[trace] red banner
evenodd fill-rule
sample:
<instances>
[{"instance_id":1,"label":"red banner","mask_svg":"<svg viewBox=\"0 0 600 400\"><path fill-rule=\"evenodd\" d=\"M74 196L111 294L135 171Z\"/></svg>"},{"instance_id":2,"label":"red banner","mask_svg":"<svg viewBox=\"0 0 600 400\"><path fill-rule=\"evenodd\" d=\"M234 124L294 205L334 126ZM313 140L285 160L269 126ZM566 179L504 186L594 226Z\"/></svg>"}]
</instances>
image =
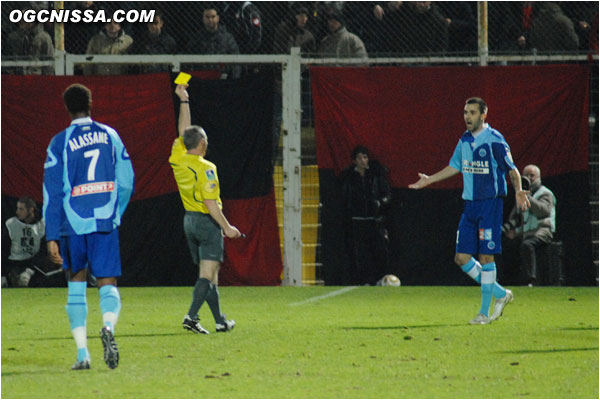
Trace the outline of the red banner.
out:
<instances>
[{"instance_id":1,"label":"red banner","mask_svg":"<svg viewBox=\"0 0 600 400\"><path fill-rule=\"evenodd\" d=\"M220 280L226 285L277 285L281 283L282 262L274 194L272 190L269 195L251 199L229 200L223 200L223 209L227 219L239 229L242 233L246 234L246 238L232 239L226 239L225 248L225 259L220 274Z\"/></svg>"},{"instance_id":2,"label":"red banner","mask_svg":"<svg viewBox=\"0 0 600 400\"><path fill-rule=\"evenodd\" d=\"M63 103L62 94L66 87L77 82L86 85L92 92L92 118L117 129L131 157L135 173L135 189L133 201L172 192L177 190L168 161L172 142L176 136L172 91L169 73L145 75L116 77L87 76L50 77L46 76L20 76L2 75L1 101L2 113L2 193L16 197L27 195L32 197L38 202L42 202L43 166L46 156L46 150L51 138L70 124L70 118Z\"/></svg>"},{"instance_id":3,"label":"red banner","mask_svg":"<svg viewBox=\"0 0 600 400\"><path fill-rule=\"evenodd\" d=\"M334 169L337 174L351 163L351 150L358 145L365 145L370 149L372 158L378 159L390 169L390 179L394 187L404 187L418 180L417 172L431 174L447 166L459 138L465 130L462 114L465 100L473 96L483 97L489 105L488 123L503 134L510 146L514 160L520 169L529 164L539 165L544 176L553 176L572 171L585 171L588 167L589 67L574 65L553 65L548 66L480 67L439 67L407 68L392 67L354 68L312 67L311 71L314 105L318 163L320 168ZM462 186L461 178L456 178L436 184L435 188L457 188Z\"/></svg>"}]
</instances>

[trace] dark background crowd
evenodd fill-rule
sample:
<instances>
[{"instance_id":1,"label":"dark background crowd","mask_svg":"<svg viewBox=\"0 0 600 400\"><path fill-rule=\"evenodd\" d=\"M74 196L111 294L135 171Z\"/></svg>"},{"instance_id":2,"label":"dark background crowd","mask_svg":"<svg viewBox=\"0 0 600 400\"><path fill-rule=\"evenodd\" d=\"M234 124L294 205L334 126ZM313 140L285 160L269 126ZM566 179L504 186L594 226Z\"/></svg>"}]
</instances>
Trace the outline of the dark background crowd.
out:
<instances>
[{"instance_id":1,"label":"dark background crowd","mask_svg":"<svg viewBox=\"0 0 600 400\"><path fill-rule=\"evenodd\" d=\"M109 16L114 10L156 10L158 18L152 23L97 24L89 23L65 23L65 51L72 54L264 54L287 53L292 46L301 46L304 53L325 56L401 56L425 54L452 55L468 55L477 53L477 1L423 2L197 2L67 2L63 3L66 9L95 10L104 9ZM598 2L488 2L489 52L531 53L535 48L537 52L598 52ZM15 9L51 9L54 2L2 2L2 55L4 59L37 59L52 58L54 51L54 28L52 24L14 23L9 21L9 13ZM158 72L167 67L155 66L148 71L112 69L83 71L90 74L113 74L127 72ZM52 73L48 69L3 70L14 73ZM212 20L204 14L208 8L214 11Z\"/></svg>"}]
</instances>

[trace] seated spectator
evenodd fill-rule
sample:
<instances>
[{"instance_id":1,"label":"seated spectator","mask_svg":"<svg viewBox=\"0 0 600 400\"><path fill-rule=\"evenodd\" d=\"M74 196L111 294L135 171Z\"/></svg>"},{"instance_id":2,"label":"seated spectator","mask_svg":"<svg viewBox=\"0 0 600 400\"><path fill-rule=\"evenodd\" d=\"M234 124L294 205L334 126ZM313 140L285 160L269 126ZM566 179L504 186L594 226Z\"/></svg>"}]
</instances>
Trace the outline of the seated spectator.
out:
<instances>
[{"instance_id":1,"label":"seated spectator","mask_svg":"<svg viewBox=\"0 0 600 400\"><path fill-rule=\"evenodd\" d=\"M539 51L576 51L579 47L579 39L575 30L573 22L565 15L559 5L554 2L540 2L534 4L534 12L529 39L529 47L537 49Z\"/></svg>"},{"instance_id":2,"label":"seated spectator","mask_svg":"<svg viewBox=\"0 0 600 400\"><path fill-rule=\"evenodd\" d=\"M341 11L333 8L328 10L325 17L327 21L328 35L324 37L319 46L319 52L322 57L349 58L360 58L366 61L368 57L367 51L363 42L358 36L348 31L345 27Z\"/></svg>"},{"instance_id":3,"label":"seated spectator","mask_svg":"<svg viewBox=\"0 0 600 400\"><path fill-rule=\"evenodd\" d=\"M8 285L12 287L45 286L66 286L65 274L61 271L61 266L51 263L47 256L46 246L44 238L45 234L45 224L40 215L37 205L31 197L22 197L17 201L16 215L6 220L3 232L3 248L9 251L3 252L9 255L2 260L2 272L3 278L7 277ZM43 276L49 271L57 272L47 277Z\"/></svg>"},{"instance_id":4,"label":"seated spectator","mask_svg":"<svg viewBox=\"0 0 600 400\"><path fill-rule=\"evenodd\" d=\"M130 48L133 43L132 37L126 34L119 23L112 21L104 24L102 30L91 38L87 46L86 54L93 55L116 55L129 53ZM116 75L125 74L129 67L123 64L107 64L85 64L83 70L85 75Z\"/></svg>"},{"instance_id":5,"label":"seated spectator","mask_svg":"<svg viewBox=\"0 0 600 400\"><path fill-rule=\"evenodd\" d=\"M54 48L51 37L44 29L42 24L35 22L27 22L22 18L17 25L17 29L11 32L3 42L2 56L11 56L10 60L53 60L54 54ZM3 69L7 72L22 75L54 75L54 66L46 67L20 67L12 69ZM29 8L25 8L20 11L25 12Z\"/></svg>"},{"instance_id":6,"label":"seated spectator","mask_svg":"<svg viewBox=\"0 0 600 400\"><path fill-rule=\"evenodd\" d=\"M517 259L521 277L519 282L532 286L536 280L536 249L551 242L555 231L555 211L556 199L554 195L547 187L542 185L540 168L534 165L527 165L523 171L523 181L529 180L530 192L528 196L531 206L528 210L523 212L514 207L511 212L508 221L503 226L503 231L505 235L504 251L506 268L510 270L512 265Z\"/></svg>"},{"instance_id":7,"label":"seated spectator","mask_svg":"<svg viewBox=\"0 0 600 400\"><path fill-rule=\"evenodd\" d=\"M173 37L168 34L164 29L164 18L162 14L157 11L153 21L146 24L147 29L140 34L136 39L132 47L132 54L156 54L160 55L175 54L177 45ZM167 64L142 64L139 71L145 73L160 72L169 72L171 67Z\"/></svg>"},{"instance_id":8,"label":"seated spectator","mask_svg":"<svg viewBox=\"0 0 600 400\"><path fill-rule=\"evenodd\" d=\"M220 18L217 9L211 6L203 10L203 25L189 41L186 48L186 53L191 54L239 54L239 48L232 34L229 33L226 28L219 24ZM241 67L237 65L228 64L222 72L222 78L239 78L241 73ZM215 66L212 69L219 67Z\"/></svg>"}]
</instances>

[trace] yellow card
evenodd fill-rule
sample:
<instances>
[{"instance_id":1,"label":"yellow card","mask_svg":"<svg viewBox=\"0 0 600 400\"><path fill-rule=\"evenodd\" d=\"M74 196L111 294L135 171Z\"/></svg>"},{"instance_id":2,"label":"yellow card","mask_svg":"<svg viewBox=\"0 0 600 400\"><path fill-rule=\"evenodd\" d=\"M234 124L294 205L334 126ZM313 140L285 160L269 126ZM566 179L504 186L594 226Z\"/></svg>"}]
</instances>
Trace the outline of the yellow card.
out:
<instances>
[{"instance_id":1,"label":"yellow card","mask_svg":"<svg viewBox=\"0 0 600 400\"><path fill-rule=\"evenodd\" d=\"M180 72L174 81L175 84L180 85L184 85L188 83L192 76L189 74L182 72Z\"/></svg>"}]
</instances>

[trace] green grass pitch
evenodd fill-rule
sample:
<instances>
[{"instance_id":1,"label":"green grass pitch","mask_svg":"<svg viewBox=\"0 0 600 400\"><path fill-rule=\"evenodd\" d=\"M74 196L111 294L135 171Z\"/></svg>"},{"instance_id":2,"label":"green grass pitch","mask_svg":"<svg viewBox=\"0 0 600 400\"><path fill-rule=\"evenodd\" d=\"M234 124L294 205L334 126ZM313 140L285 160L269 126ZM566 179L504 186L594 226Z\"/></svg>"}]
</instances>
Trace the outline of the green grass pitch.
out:
<instances>
[{"instance_id":1,"label":"green grass pitch","mask_svg":"<svg viewBox=\"0 0 600 400\"><path fill-rule=\"evenodd\" d=\"M236 328L230 333L214 333L214 322L206 304L201 310L201 319L211 335L197 335L183 330L180 324L191 299L191 287L120 288L123 308L115 331L121 357L119 368L110 371L102 360L102 346L98 334L101 327L97 288L88 288L88 343L92 359L92 369L88 371L70 371L77 354L65 311L66 289L1 289L1 341L2 367L1 396L7 398L599 398L598 287L573 288L569 287L514 288L515 302L509 305L501 319L487 326L469 326L468 322L479 310L480 288L472 287L361 287L345 289L337 287L224 287L220 288L223 312L238 322Z\"/></svg>"}]
</instances>

